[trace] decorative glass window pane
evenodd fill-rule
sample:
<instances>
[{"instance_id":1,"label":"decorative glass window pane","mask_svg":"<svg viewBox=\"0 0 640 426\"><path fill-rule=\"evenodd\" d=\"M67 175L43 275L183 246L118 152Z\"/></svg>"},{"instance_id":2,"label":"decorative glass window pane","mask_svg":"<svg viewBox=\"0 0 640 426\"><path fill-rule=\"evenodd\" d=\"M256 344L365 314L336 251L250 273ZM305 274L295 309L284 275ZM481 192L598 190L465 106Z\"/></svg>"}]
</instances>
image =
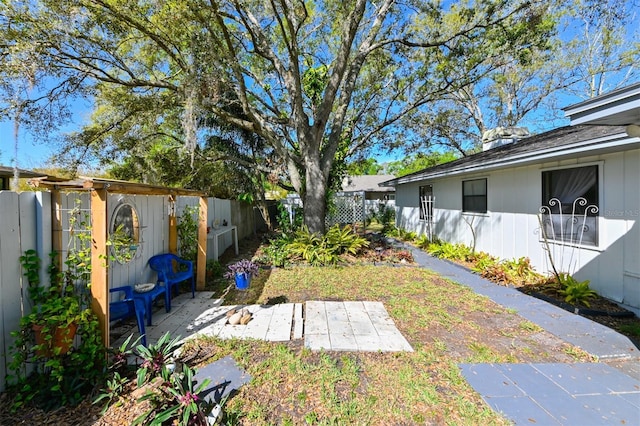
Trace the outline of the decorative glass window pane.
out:
<instances>
[{"instance_id":1,"label":"decorative glass window pane","mask_svg":"<svg viewBox=\"0 0 640 426\"><path fill-rule=\"evenodd\" d=\"M542 210L543 230L548 240L562 241L574 244L597 245L598 241L597 220L599 208L598 189L598 166L588 166L584 167L569 168L542 172Z\"/></svg>"},{"instance_id":2,"label":"decorative glass window pane","mask_svg":"<svg viewBox=\"0 0 640 426\"><path fill-rule=\"evenodd\" d=\"M462 200L463 212L486 213L487 211L487 179L478 179L474 180L462 181L463 187L462 191L463 195Z\"/></svg>"}]
</instances>

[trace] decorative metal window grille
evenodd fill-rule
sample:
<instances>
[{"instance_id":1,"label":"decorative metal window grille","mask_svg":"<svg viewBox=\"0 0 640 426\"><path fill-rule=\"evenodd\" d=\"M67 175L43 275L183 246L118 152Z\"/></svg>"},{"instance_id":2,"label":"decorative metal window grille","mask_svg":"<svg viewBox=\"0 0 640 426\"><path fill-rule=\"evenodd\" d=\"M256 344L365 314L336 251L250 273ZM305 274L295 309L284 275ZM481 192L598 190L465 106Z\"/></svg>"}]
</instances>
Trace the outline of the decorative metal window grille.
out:
<instances>
[{"instance_id":1,"label":"decorative metal window grille","mask_svg":"<svg viewBox=\"0 0 640 426\"><path fill-rule=\"evenodd\" d=\"M583 166L585 167L569 168L542 172L542 205L541 209L543 229L548 240L575 245L598 245L597 219L599 210L598 203L598 166Z\"/></svg>"},{"instance_id":2,"label":"decorative metal window grille","mask_svg":"<svg viewBox=\"0 0 640 426\"><path fill-rule=\"evenodd\" d=\"M570 213L566 213L560 200L556 198L552 198L547 205L540 207L539 210L542 216L542 229L544 236L547 240L567 243L573 245L597 245L597 214L599 210L598 206L591 204L584 198L579 197L572 203L572 207Z\"/></svg>"},{"instance_id":3,"label":"decorative metal window grille","mask_svg":"<svg viewBox=\"0 0 640 426\"><path fill-rule=\"evenodd\" d=\"M433 210L435 202L435 197L431 195L420 196L420 217L425 223L425 232L429 240L433 240L434 231L434 227Z\"/></svg>"},{"instance_id":4,"label":"decorative metal window grille","mask_svg":"<svg viewBox=\"0 0 640 426\"><path fill-rule=\"evenodd\" d=\"M580 263L580 245L595 245L597 241L597 220L598 206L591 204L584 198L578 197L572 204L571 212L567 214L565 208L559 199L553 198L544 206L539 208L543 248L548 252L549 259L554 270L573 274Z\"/></svg>"}]
</instances>

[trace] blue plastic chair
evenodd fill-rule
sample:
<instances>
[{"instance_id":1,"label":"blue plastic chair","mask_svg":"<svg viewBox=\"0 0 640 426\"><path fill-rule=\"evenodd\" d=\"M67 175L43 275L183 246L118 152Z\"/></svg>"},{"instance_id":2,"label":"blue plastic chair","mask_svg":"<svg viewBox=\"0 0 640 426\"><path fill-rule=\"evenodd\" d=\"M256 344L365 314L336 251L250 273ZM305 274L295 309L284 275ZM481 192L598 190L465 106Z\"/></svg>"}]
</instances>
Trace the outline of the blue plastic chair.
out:
<instances>
[{"instance_id":1,"label":"blue plastic chair","mask_svg":"<svg viewBox=\"0 0 640 426\"><path fill-rule=\"evenodd\" d=\"M166 303L168 306L167 313L170 309L170 300L174 286L178 295L179 291L178 284L189 279L191 280L192 298L195 297L195 282L193 262L182 259L176 255L171 253L166 253L152 256L148 262L151 269L157 272L159 285L162 281L167 288Z\"/></svg>"},{"instance_id":2,"label":"blue plastic chair","mask_svg":"<svg viewBox=\"0 0 640 426\"><path fill-rule=\"evenodd\" d=\"M109 303L109 309L110 321L113 321L125 319L135 316L137 321L140 336L142 336L142 343L145 347L147 346L144 321L146 310L143 300L133 298L133 288L130 286L123 286L109 289L110 293L124 292L124 298Z\"/></svg>"}]
</instances>

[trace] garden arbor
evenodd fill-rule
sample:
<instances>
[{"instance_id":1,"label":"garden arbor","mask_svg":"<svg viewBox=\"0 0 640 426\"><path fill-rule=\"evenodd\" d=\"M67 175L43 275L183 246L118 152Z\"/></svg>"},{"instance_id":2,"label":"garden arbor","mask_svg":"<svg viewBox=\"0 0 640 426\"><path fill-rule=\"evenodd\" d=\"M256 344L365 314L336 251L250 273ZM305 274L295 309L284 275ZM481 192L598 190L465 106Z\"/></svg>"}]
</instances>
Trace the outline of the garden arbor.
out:
<instances>
[{"instance_id":1,"label":"garden arbor","mask_svg":"<svg viewBox=\"0 0 640 426\"><path fill-rule=\"evenodd\" d=\"M110 286L108 268L115 264L113 253L109 248L113 241L112 235L114 230L110 229L115 211L111 203L120 201L112 195L120 197L133 196L155 196L163 198L160 205L166 205L162 212L154 211L143 211L139 213L144 222L153 224L159 222L146 218L168 216L168 229L160 230L149 229L149 239L156 238L155 247L176 254L178 245L177 228L176 201L178 196L195 196L200 197L199 205L196 285L198 290L204 289L207 239L207 201L204 193L198 191L149 185L123 181L86 177L81 177L74 180L63 180L55 178L39 178L30 180L33 186L50 190L51 194L52 238L52 252L63 253L63 236L64 226L62 214L62 192L89 193L88 214L90 218L91 252L91 291L92 309L98 318L104 344L109 346L109 290ZM149 253L149 250L141 250L143 254L136 271L131 276L140 276L148 258L157 253ZM151 244L151 241L135 241L135 250L139 250L139 244ZM139 218L135 218L136 236L140 230ZM61 255L57 260L62 263ZM159 221L162 225L167 222Z\"/></svg>"}]
</instances>

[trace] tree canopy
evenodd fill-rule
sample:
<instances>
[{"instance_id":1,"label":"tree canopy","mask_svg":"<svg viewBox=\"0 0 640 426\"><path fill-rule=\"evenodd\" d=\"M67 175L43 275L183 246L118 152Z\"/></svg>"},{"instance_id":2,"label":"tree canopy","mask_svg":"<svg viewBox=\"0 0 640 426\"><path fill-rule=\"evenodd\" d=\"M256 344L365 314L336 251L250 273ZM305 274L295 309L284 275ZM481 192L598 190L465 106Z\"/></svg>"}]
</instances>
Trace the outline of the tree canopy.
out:
<instances>
[{"instance_id":1,"label":"tree canopy","mask_svg":"<svg viewBox=\"0 0 640 426\"><path fill-rule=\"evenodd\" d=\"M458 93L507 61L526 61L528 51L544 50L553 26L548 14L548 0L470 0L455 2L368 0L307 2L286 0L257 1L151 0L43 0L27 2L4 0L0 20L2 26L0 83L4 94L2 113L41 123L62 117L50 107L70 96L95 96L97 114L79 138L87 149L119 148L123 123L143 113L150 118L140 125L152 135L155 127L193 152L215 134L221 125L256 134L266 146L270 164L256 156L256 167L269 168L282 175L303 196L305 223L312 232L323 232L329 178L338 151L347 156L366 148L383 145L407 136L400 123L438 99ZM39 84L44 103L30 95ZM135 150L140 141L134 137L128 150ZM164 125L179 120L180 126Z\"/></svg>"}]
</instances>

